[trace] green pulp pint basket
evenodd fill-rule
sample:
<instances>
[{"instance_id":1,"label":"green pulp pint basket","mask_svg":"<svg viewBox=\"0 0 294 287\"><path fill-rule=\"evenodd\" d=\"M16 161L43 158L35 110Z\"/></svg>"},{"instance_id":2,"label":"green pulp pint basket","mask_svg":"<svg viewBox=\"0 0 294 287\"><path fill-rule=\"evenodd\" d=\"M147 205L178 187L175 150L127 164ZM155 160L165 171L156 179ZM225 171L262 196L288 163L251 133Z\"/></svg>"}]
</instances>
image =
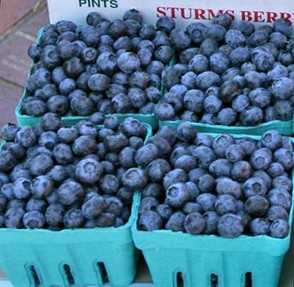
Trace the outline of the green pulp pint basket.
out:
<instances>
[{"instance_id":1,"label":"green pulp pint basket","mask_svg":"<svg viewBox=\"0 0 294 287\"><path fill-rule=\"evenodd\" d=\"M131 231L131 227L136 217L136 209L140 199L139 195L139 191L134 193L130 217L127 223L122 226L118 227L66 229L59 231L53 231L45 229L22 229L0 228L0 268L2 268L14 287L30 287L75 286L79 287L97 285L101 286L107 281L113 286L127 286L132 283L136 275L138 252L134 245ZM149 124L145 124L147 131L145 142L152 136L152 130ZM6 141L2 141L0 148L4 145ZM98 130L104 126L99 126Z\"/></svg>"},{"instance_id":2,"label":"green pulp pint basket","mask_svg":"<svg viewBox=\"0 0 294 287\"><path fill-rule=\"evenodd\" d=\"M284 258L290 246L291 233L286 237L282 239L275 238L268 236L252 236L242 235L237 238L224 238L214 235L192 235L181 232L175 232L167 230L143 231L137 228L138 213L140 202L137 202L137 208L136 219L133 223L132 230L133 237L136 247L141 250L148 266L151 276L156 287L210 287L214 286L221 287L277 287L278 285ZM292 229L293 203L294 198L292 198L292 204L289 217L290 230ZM238 139L245 136L260 140L260 136L240 135L233 135ZM292 172L292 180L294 186L294 172ZM171 126L176 127L175 123ZM218 135L210 133L212 135Z\"/></svg>"},{"instance_id":3,"label":"green pulp pint basket","mask_svg":"<svg viewBox=\"0 0 294 287\"><path fill-rule=\"evenodd\" d=\"M40 122L41 122L41 117L34 117L22 114L21 109L22 102L24 99L28 94L27 90L25 88L22 98L18 104L15 110L15 113L17 122L20 127L25 126L31 126ZM149 124L155 130L158 126L158 121L153 114L145 115L141 114L127 113L123 114L119 113L114 113L116 114L107 114L106 117L109 116L114 115L116 116L122 121L126 118L131 116L137 119L141 122ZM62 116L62 121L69 125L74 125L83 120L88 120L90 116L64 116L63 118Z\"/></svg>"},{"instance_id":4,"label":"green pulp pint basket","mask_svg":"<svg viewBox=\"0 0 294 287\"><path fill-rule=\"evenodd\" d=\"M41 117L34 117L22 114L21 109L22 103L24 99L24 98L28 96L28 92L26 88L25 87L22 97L15 110L15 114L17 122L19 126L30 126L40 122L41 121ZM158 128L158 121L154 114L148 114L126 113L115 113L111 115L113 115L117 116L122 121L127 117L131 116L136 118L140 121L146 123L148 123L151 127L155 129ZM90 117L88 116L81 116L70 115L62 117L62 121L66 123L66 124L73 125L78 123L79 121L86 120ZM36 38L36 43L40 43L40 40L44 30L44 28L41 28L38 33ZM30 72L29 71L28 78L30 74ZM105 116L110 116L111 114L107 115ZM162 91L163 93L163 88Z\"/></svg>"},{"instance_id":5,"label":"green pulp pint basket","mask_svg":"<svg viewBox=\"0 0 294 287\"><path fill-rule=\"evenodd\" d=\"M231 126L213 125L194 122L189 122L196 127L198 132L217 133L245 134L252 135L261 135L268 130L276 130L283 135L288 136L293 136L294 132L293 120L285 121L276 120L260 124L256 126L247 126L249 127L241 126ZM172 125L180 123L184 121L159 121L159 126L166 125Z\"/></svg>"},{"instance_id":6,"label":"green pulp pint basket","mask_svg":"<svg viewBox=\"0 0 294 287\"><path fill-rule=\"evenodd\" d=\"M0 265L8 277L14 287L36 287L40 285L43 287L58 286L70 286L73 284L80 287L88 285L103 285L105 272L109 282L113 286L127 286L133 281L136 273L136 260L137 255L132 238L130 226L134 217L134 208L133 208L131 217L126 225L119 227L67 230L58 231L42 230L11 229L5 228L0 228ZM134 205L138 200L137 192L134 196Z\"/></svg>"}]
</instances>

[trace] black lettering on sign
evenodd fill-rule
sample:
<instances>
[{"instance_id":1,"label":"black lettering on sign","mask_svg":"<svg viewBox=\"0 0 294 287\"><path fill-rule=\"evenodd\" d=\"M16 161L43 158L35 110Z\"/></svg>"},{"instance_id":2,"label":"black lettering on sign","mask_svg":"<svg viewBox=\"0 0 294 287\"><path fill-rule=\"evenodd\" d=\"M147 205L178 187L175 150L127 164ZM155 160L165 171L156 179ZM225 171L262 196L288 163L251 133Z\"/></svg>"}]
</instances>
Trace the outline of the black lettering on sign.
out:
<instances>
[{"instance_id":1,"label":"black lettering on sign","mask_svg":"<svg viewBox=\"0 0 294 287\"><path fill-rule=\"evenodd\" d=\"M107 7L113 8L117 8L118 6L117 0L78 0L79 6L80 7L85 7L102 8L109 8Z\"/></svg>"}]
</instances>

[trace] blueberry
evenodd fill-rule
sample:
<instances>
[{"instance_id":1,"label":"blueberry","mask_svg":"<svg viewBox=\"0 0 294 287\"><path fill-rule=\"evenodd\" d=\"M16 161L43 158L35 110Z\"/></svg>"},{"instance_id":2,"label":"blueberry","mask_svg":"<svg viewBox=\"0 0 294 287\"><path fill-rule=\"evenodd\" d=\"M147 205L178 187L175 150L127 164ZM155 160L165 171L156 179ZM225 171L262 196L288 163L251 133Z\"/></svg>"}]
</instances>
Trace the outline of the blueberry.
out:
<instances>
[{"instance_id":1,"label":"blueberry","mask_svg":"<svg viewBox=\"0 0 294 287\"><path fill-rule=\"evenodd\" d=\"M1 188L1 193L9 200L11 200L15 198L15 196L13 192L14 187L13 183L9 182L6 183L5 182Z\"/></svg>"},{"instance_id":2,"label":"blueberry","mask_svg":"<svg viewBox=\"0 0 294 287\"><path fill-rule=\"evenodd\" d=\"M292 95L294 88L294 83L292 79L288 77L279 77L279 78L275 80L272 84L272 93L276 100L284 100L288 99Z\"/></svg>"},{"instance_id":3,"label":"blueberry","mask_svg":"<svg viewBox=\"0 0 294 287\"><path fill-rule=\"evenodd\" d=\"M205 32L206 28L204 31L204 35L205 39L201 42L199 49L199 52L207 57L211 56L213 53L217 52L219 46L216 40L215 40L211 38L206 38Z\"/></svg>"},{"instance_id":4,"label":"blueberry","mask_svg":"<svg viewBox=\"0 0 294 287\"><path fill-rule=\"evenodd\" d=\"M266 171L260 170L256 170L258 171L254 171L252 175L253 177L257 177L262 179L263 180L265 185L268 191L270 188L272 183L272 179L271 178Z\"/></svg>"},{"instance_id":5,"label":"blueberry","mask_svg":"<svg viewBox=\"0 0 294 287\"><path fill-rule=\"evenodd\" d=\"M41 127L42 127L44 131L57 131L62 125L61 117L56 114L49 112L42 117L41 122Z\"/></svg>"},{"instance_id":6,"label":"blueberry","mask_svg":"<svg viewBox=\"0 0 294 287\"><path fill-rule=\"evenodd\" d=\"M121 151L122 149L128 145L128 140L127 136L122 133L118 133L113 135L108 135L104 138L103 142L107 150L117 152Z\"/></svg>"},{"instance_id":7,"label":"blueberry","mask_svg":"<svg viewBox=\"0 0 294 287\"><path fill-rule=\"evenodd\" d=\"M253 168L254 168L257 170L266 170L269 166L273 159L273 156L271 150L267 148L260 148L253 152L250 159L250 162Z\"/></svg>"},{"instance_id":8,"label":"blueberry","mask_svg":"<svg viewBox=\"0 0 294 287\"><path fill-rule=\"evenodd\" d=\"M290 227L288 221L287 221L283 219L277 219L272 222L270 226L269 231L270 236L271 236L275 238L283 238L287 236L288 235L290 231Z\"/></svg>"},{"instance_id":9,"label":"blueberry","mask_svg":"<svg viewBox=\"0 0 294 287\"><path fill-rule=\"evenodd\" d=\"M242 187L243 193L247 198L256 195L265 196L266 192L267 194L267 189L265 184L262 178L256 177L251 177L245 181Z\"/></svg>"},{"instance_id":10,"label":"blueberry","mask_svg":"<svg viewBox=\"0 0 294 287\"><path fill-rule=\"evenodd\" d=\"M82 135L75 139L72 145L72 150L75 156L85 156L89 154L95 153L97 149L95 137L87 135Z\"/></svg>"},{"instance_id":11,"label":"blueberry","mask_svg":"<svg viewBox=\"0 0 294 287\"><path fill-rule=\"evenodd\" d=\"M254 236L262 235L266 235L269 233L270 223L268 220L269 219L261 218L254 218L251 222L250 220L249 227L250 233Z\"/></svg>"},{"instance_id":12,"label":"blueberry","mask_svg":"<svg viewBox=\"0 0 294 287\"><path fill-rule=\"evenodd\" d=\"M25 213L25 211L20 207L12 207L8 209L7 209L5 213L5 226L8 228L19 228L23 227L23 223L22 220Z\"/></svg>"},{"instance_id":13,"label":"blueberry","mask_svg":"<svg viewBox=\"0 0 294 287\"><path fill-rule=\"evenodd\" d=\"M265 215L268 210L270 204L266 197L257 194L251 196L245 201L245 205L244 207L247 212L251 215L256 217L260 217L264 215Z\"/></svg>"},{"instance_id":14,"label":"blueberry","mask_svg":"<svg viewBox=\"0 0 294 287\"><path fill-rule=\"evenodd\" d=\"M185 107L188 108L186 109L195 113L199 113L203 112L204 104L204 103L206 99L204 92L198 89L192 89L188 91L185 94L183 99Z\"/></svg>"},{"instance_id":15,"label":"blueberry","mask_svg":"<svg viewBox=\"0 0 294 287\"><path fill-rule=\"evenodd\" d=\"M103 212L105 211L106 205L104 200L103 197L97 194L94 195L86 201L83 204L81 208L83 216L88 219L93 219Z\"/></svg>"},{"instance_id":16,"label":"blueberry","mask_svg":"<svg viewBox=\"0 0 294 287\"><path fill-rule=\"evenodd\" d=\"M6 196L2 193L0 193L0 210L1 212L5 212L5 211L7 207L8 200Z\"/></svg>"},{"instance_id":17,"label":"blueberry","mask_svg":"<svg viewBox=\"0 0 294 287\"><path fill-rule=\"evenodd\" d=\"M226 151L229 147L231 145L235 143L235 140L232 135L226 134L221 134L215 137L214 138L212 142L212 148L214 153L219 157L224 157L226 153Z\"/></svg>"},{"instance_id":18,"label":"blueberry","mask_svg":"<svg viewBox=\"0 0 294 287\"><path fill-rule=\"evenodd\" d=\"M17 161L15 157L12 153L11 151L4 150L0 152L0 171L3 172L7 172L13 169L14 167L17 163Z\"/></svg>"},{"instance_id":19,"label":"blueberry","mask_svg":"<svg viewBox=\"0 0 294 287\"><path fill-rule=\"evenodd\" d=\"M140 121L133 117L128 117L122 122L120 128L123 133L128 137L137 136L143 138L145 137L146 133L146 128Z\"/></svg>"},{"instance_id":20,"label":"blueberry","mask_svg":"<svg viewBox=\"0 0 294 287\"><path fill-rule=\"evenodd\" d=\"M190 143L194 141L197 133L196 130L196 128L189 123L188 122L184 123L186 122L179 124L176 130L177 134L177 137L180 141Z\"/></svg>"},{"instance_id":21,"label":"blueberry","mask_svg":"<svg viewBox=\"0 0 294 287\"><path fill-rule=\"evenodd\" d=\"M199 146L195 148L192 154L193 156L196 160L197 165L201 168L208 168L211 163L215 160L216 160L216 156L212 149L208 147L204 146Z\"/></svg>"},{"instance_id":22,"label":"blueberry","mask_svg":"<svg viewBox=\"0 0 294 287\"><path fill-rule=\"evenodd\" d=\"M34 178L32 182L31 192L34 197L38 199L41 199L47 196L52 192L54 187L54 183L52 179L48 176L44 175L42 175Z\"/></svg>"},{"instance_id":23,"label":"blueberry","mask_svg":"<svg viewBox=\"0 0 294 287\"><path fill-rule=\"evenodd\" d=\"M150 138L148 142L154 144L158 149L159 154L164 157L170 155L172 151L172 147L169 141L163 137L158 135L159 136L155 135Z\"/></svg>"},{"instance_id":24,"label":"blueberry","mask_svg":"<svg viewBox=\"0 0 294 287\"><path fill-rule=\"evenodd\" d=\"M109 88L111 81L109 77L101 73L95 73L97 74L93 74L88 80L88 85L91 90L97 92L103 92L107 90Z\"/></svg>"},{"instance_id":25,"label":"blueberry","mask_svg":"<svg viewBox=\"0 0 294 287\"><path fill-rule=\"evenodd\" d=\"M265 72L267 72L271 70L274 66L275 60L273 55L269 52L258 50L256 50L252 52L252 61L256 66L258 71Z\"/></svg>"},{"instance_id":26,"label":"blueberry","mask_svg":"<svg viewBox=\"0 0 294 287\"><path fill-rule=\"evenodd\" d=\"M290 170L293 166L294 161L293 160L293 153L290 151L284 148L280 148L276 150L273 155L274 161L281 163L285 170Z\"/></svg>"},{"instance_id":27,"label":"blueberry","mask_svg":"<svg viewBox=\"0 0 294 287\"><path fill-rule=\"evenodd\" d=\"M187 174L181 169L173 169L164 176L163 181L163 186L165 190L167 190L169 186L173 185L173 184L182 182L182 183L186 182L187 178Z\"/></svg>"},{"instance_id":28,"label":"blueberry","mask_svg":"<svg viewBox=\"0 0 294 287\"><path fill-rule=\"evenodd\" d=\"M24 210L25 210L26 205L26 201L22 199L18 199L14 198L15 199L10 200L7 205L7 209L5 210L8 210L12 208L20 208Z\"/></svg>"},{"instance_id":29,"label":"blueberry","mask_svg":"<svg viewBox=\"0 0 294 287\"><path fill-rule=\"evenodd\" d=\"M84 158L77 163L75 169L75 174L78 180L84 183L88 184L92 184L97 183L100 179L102 175L103 170L101 165L99 161L93 158Z\"/></svg>"},{"instance_id":30,"label":"blueberry","mask_svg":"<svg viewBox=\"0 0 294 287\"><path fill-rule=\"evenodd\" d=\"M202 175L198 178L196 183L197 185L198 190L202 193L206 193L213 192L215 187L215 180L213 176L207 173L203 175Z\"/></svg>"},{"instance_id":31,"label":"blueberry","mask_svg":"<svg viewBox=\"0 0 294 287\"><path fill-rule=\"evenodd\" d=\"M150 231L160 229L163 227L163 221L161 217L157 212L150 210L140 214L138 221L138 228L141 230Z\"/></svg>"},{"instance_id":32,"label":"blueberry","mask_svg":"<svg viewBox=\"0 0 294 287\"><path fill-rule=\"evenodd\" d=\"M122 176L122 183L126 189L133 191L138 190L142 190L146 185L148 181L148 178L146 172L139 168L135 167L128 169Z\"/></svg>"},{"instance_id":33,"label":"blueberry","mask_svg":"<svg viewBox=\"0 0 294 287\"><path fill-rule=\"evenodd\" d=\"M140 203L139 210L139 215L140 215L148 211L155 211L159 204L159 202L155 197L151 196L147 196L147 197L142 198Z\"/></svg>"},{"instance_id":34,"label":"blueberry","mask_svg":"<svg viewBox=\"0 0 294 287\"><path fill-rule=\"evenodd\" d=\"M217 120L216 118L218 124L226 126L230 126L235 124L236 122L237 117L237 113L231 108L223 108L218 112L217 116Z\"/></svg>"},{"instance_id":35,"label":"blueberry","mask_svg":"<svg viewBox=\"0 0 294 287\"><path fill-rule=\"evenodd\" d=\"M3 126L1 130L2 137L7 141L14 141L15 138L20 128L16 125L12 123L8 123Z\"/></svg>"},{"instance_id":36,"label":"blueberry","mask_svg":"<svg viewBox=\"0 0 294 287\"><path fill-rule=\"evenodd\" d=\"M221 237L230 238L235 238L239 236L243 233L244 229L244 228L241 217L237 215L229 213L228 213L221 216L220 217L217 226L217 230L219 234Z\"/></svg>"},{"instance_id":37,"label":"blueberry","mask_svg":"<svg viewBox=\"0 0 294 287\"><path fill-rule=\"evenodd\" d=\"M15 142L17 142L26 148L31 147L36 144L37 140L36 134L34 132L33 128L29 126L25 126L21 128L20 128L15 137Z\"/></svg>"},{"instance_id":38,"label":"blueberry","mask_svg":"<svg viewBox=\"0 0 294 287\"><path fill-rule=\"evenodd\" d=\"M287 121L292 119L293 111L293 105L290 101L286 100L277 100L274 105L274 114L276 118L277 119L283 121Z\"/></svg>"},{"instance_id":39,"label":"blueberry","mask_svg":"<svg viewBox=\"0 0 294 287\"><path fill-rule=\"evenodd\" d=\"M118 176L116 176L112 174L107 174L103 176L102 176L99 182L99 185L102 191L106 194L114 194L118 191L120 187L120 183L117 177Z\"/></svg>"},{"instance_id":40,"label":"blueberry","mask_svg":"<svg viewBox=\"0 0 294 287\"><path fill-rule=\"evenodd\" d=\"M189 34L191 39L193 43L198 44L199 44L205 39L204 34L205 31L207 27L206 26L206 25L201 22L194 22L190 24L186 27L186 30L188 34Z\"/></svg>"},{"instance_id":41,"label":"blueberry","mask_svg":"<svg viewBox=\"0 0 294 287\"><path fill-rule=\"evenodd\" d=\"M51 131L46 131L41 134L38 140L38 144L39 146L43 146L49 149L53 149L54 147L58 142L57 134L55 132Z\"/></svg>"},{"instance_id":42,"label":"blueberry","mask_svg":"<svg viewBox=\"0 0 294 287\"><path fill-rule=\"evenodd\" d=\"M116 196L126 205L131 205L133 201L133 195L134 195L133 191L129 190L124 187L122 187L117 191Z\"/></svg>"},{"instance_id":43,"label":"blueberry","mask_svg":"<svg viewBox=\"0 0 294 287\"><path fill-rule=\"evenodd\" d=\"M124 72L124 73L131 74L139 69L140 65L140 61L136 54L135 54L131 52L123 52L117 59L117 64L120 70Z\"/></svg>"},{"instance_id":44,"label":"blueberry","mask_svg":"<svg viewBox=\"0 0 294 287\"><path fill-rule=\"evenodd\" d=\"M161 185L157 183L148 183L144 188L142 191L142 198L149 197L153 197L159 199L163 194L163 189Z\"/></svg>"},{"instance_id":45,"label":"blueberry","mask_svg":"<svg viewBox=\"0 0 294 287\"><path fill-rule=\"evenodd\" d=\"M159 128L156 133L157 136L165 138L172 146L176 141L176 132L171 126L165 125L160 127Z\"/></svg>"},{"instance_id":46,"label":"blueberry","mask_svg":"<svg viewBox=\"0 0 294 287\"><path fill-rule=\"evenodd\" d=\"M235 29L230 29L226 32L225 37L225 41L230 47L235 48L239 47L240 46L245 46L246 44L246 38L244 34L239 30Z\"/></svg>"},{"instance_id":47,"label":"blueberry","mask_svg":"<svg viewBox=\"0 0 294 287\"><path fill-rule=\"evenodd\" d=\"M281 188L285 189L289 192L293 191L292 190L292 182L290 178L282 175L283 176L280 176L273 178L272 183L273 188Z\"/></svg>"},{"instance_id":48,"label":"blueberry","mask_svg":"<svg viewBox=\"0 0 294 287\"><path fill-rule=\"evenodd\" d=\"M175 50L179 50L180 51L190 47L191 41L191 40L188 33L186 31L176 28L170 32L169 37L172 46Z\"/></svg>"},{"instance_id":49,"label":"blueberry","mask_svg":"<svg viewBox=\"0 0 294 287\"><path fill-rule=\"evenodd\" d=\"M217 199L217 198L214 194L210 193L201 193L196 199L196 203L200 204L200 205L204 212L209 211L214 211L215 209L215 203Z\"/></svg>"},{"instance_id":50,"label":"blueberry","mask_svg":"<svg viewBox=\"0 0 294 287\"><path fill-rule=\"evenodd\" d=\"M293 30L293 28L291 24L292 23L287 20L282 18L275 20L273 24L273 28L275 32L280 32L284 34L284 35L288 37L292 34Z\"/></svg>"},{"instance_id":51,"label":"blueberry","mask_svg":"<svg viewBox=\"0 0 294 287\"><path fill-rule=\"evenodd\" d=\"M209 64L209 59L205 56L202 54L197 54L190 60L188 66L190 71L194 72L195 74L199 74L203 72L208 70Z\"/></svg>"},{"instance_id":52,"label":"blueberry","mask_svg":"<svg viewBox=\"0 0 294 287\"><path fill-rule=\"evenodd\" d=\"M166 192L165 202L170 206L174 208L181 208L185 203L189 201L190 197L190 194L185 184L181 182L170 185L167 189Z\"/></svg>"},{"instance_id":53,"label":"blueberry","mask_svg":"<svg viewBox=\"0 0 294 287\"><path fill-rule=\"evenodd\" d=\"M58 200L61 204L68 206L81 200L84 195L84 190L81 184L73 180L68 180L60 185L57 190Z\"/></svg>"},{"instance_id":54,"label":"blueberry","mask_svg":"<svg viewBox=\"0 0 294 287\"><path fill-rule=\"evenodd\" d=\"M45 219L44 215L40 212L35 210L31 211L29 211L24 214L23 217L23 224L25 228L33 229L38 228L42 228L45 224Z\"/></svg>"},{"instance_id":55,"label":"blueberry","mask_svg":"<svg viewBox=\"0 0 294 287\"><path fill-rule=\"evenodd\" d=\"M208 26L207 27L204 32L204 34L205 38L209 38L214 40L218 42L222 42L224 40L226 33L226 29L222 26L214 22Z\"/></svg>"},{"instance_id":56,"label":"blueberry","mask_svg":"<svg viewBox=\"0 0 294 287\"><path fill-rule=\"evenodd\" d=\"M186 217L184 213L180 211L177 211L173 213L168 220L165 225L165 229L173 231L184 231L184 225L185 217Z\"/></svg>"},{"instance_id":57,"label":"blueberry","mask_svg":"<svg viewBox=\"0 0 294 287\"><path fill-rule=\"evenodd\" d=\"M161 182L166 174L171 171L171 168L169 162L164 159L159 158L150 162L147 167L147 173L149 177L152 182Z\"/></svg>"},{"instance_id":58,"label":"blueberry","mask_svg":"<svg viewBox=\"0 0 294 287\"><path fill-rule=\"evenodd\" d=\"M59 85L59 90L62 94L67 95L71 93L71 92L75 90L76 86L76 81L70 78L67 78L63 80Z\"/></svg>"},{"instance_id":59,"label":"blueberry","mask_svg":"<svg viewBox=\"0 0 294 287\"><path fill-rule=\"evenodd\" d=\"M273 206L275 205L280 206L284 208L288 211L289 211L291 206L292 200L292 198L290 194L286 189L282 188L274 188L270 190L267 195L270 205Z\"/></svg>"},{"instance_id":60,"label":"blueberry","mask_svg":"<svg viewBox=\"0 0 294 287\"><path fill-rule=\"evenodd\" d=\"M221 25L222 26L226 29L228 29L230 26L232 22L232 18L229 14L225 13L221 13L217 14L212 20L212 23L215 24Z\"/></svg>"},{"instance_id":61,"label":"blueberry","mask_svg":"<svg viewBox=\"0 0 294 287\"><path fill-rule=\"evenodd\" d=\"M114 75L117 71L118 70L117 59L117 55L109 51L104 51L106 52L101 52L99 56L97 58L96 62L100 72L105 75L110 76ZM96 82L98 79L97 85L100 82L104 83L106 87L106 83L105 79L107 78L101 76L100 79L98 78L96 78Z\"/></svg>"},{"instance_id":62,"label":"blueberry","mask_svg":"<svg viewBox=\"0 0 294 287\"><path fill-rule=\"evenodd\" d=\"M266 171L269 176L273 178L279 176L283 174L285 170L282 164L278 162L274 162L272 163L271 163L269 167Z\"/></svg>"},{"instance_id":63,"label":"blueberry","mask_svg":"<svg viewBox=\"0 0 294 287\"><path fill-rule=\"evenodd\" d=\"M288 214L287 210L281 206L277 205L272 205L274 206L270 206L266 214L266 218L271 221L278 220L276 219L281 219L288 220L289 215Z\"/></svg>"},{"instance_id":64,"label":"blueberry","mask_svg":"<svg viewBox=\"0 0 294 287\"><path fill-rule=\"evenodd\" d=\"M221 159L217 159L210 164L208 168L210 174L211 174L216 177L220 177L222 176L229 177L231 173L233 166L227 159L219 158Z\"/></svg>"},{"instance_id":65,"label":"blueberry","mask_svg":"<svg viewBox=\"0 0 294 287\"><path fill-rule=\"evenodd\" d=\"M242 193L242 191L240 183L236 181L226 177L222 177L222 178L217 179L216 184L216 190L217 194L221 195L224 194L229 194L233 196L237 199L241 197Z\"/></svg>"},{"instance_id":66,"label":"blueberry","mask_svg":"<svg viewBox=\"0 0 294 287\"><path fill-rule=\"evenodd\" d=\"M215 209L218 214L221 215L228 213L236 213L237 211L237 201L233 195L227 194L220 194L215 202Z\"/></svg>"},{"instance_id":67,"label":"blueberry","mask_svg":"<svg viewBox=\"0 0 294 287\"><path fill-rule=\"evenodd\" d=\"M72 163L74 160L74 156L71 149L70 145L64 143L60 143L54 146L53 153L54 158L57 163L62 165Z\"/></svg>"},{"instance_id":68,"label":"blueberry","mask_svg":"<svg viewBox=\"0 0 294 287\"><path fill-rule=\"evenodd\" d=\"M29 164L29 169L32 175L38 176L41 175L46 174L53 166L53 161L51 157L43 153L40 154L30 159Z\"/></svg>"},{"instance_id":69,"label":"blueberry","mask_svg":"<svg viewBox=\"0 0 294 287\"><path fill-rule=\"evenodd\" d=\"M203 215L203 217L205 221L205 226L203 230L203 234L216 234L217 232L217 227L218 221L220 216L214 211L206 211Z\"/></svg>"},{"instance_id":70,"label":"blueberry","mask_svg":"<svg viewBox=\"0 0 294 287\"><path fill-rule=\"evenodd\" d=\"M27 202L25 208L26 211L33 211L33 210L41 212L43 215L47 207L47 202L44 200L34 198L30 198Z\"/></svg>"},{"instance_id":71,"label":"blueberry","mask_svg":"<svg viewBox=\"0 0 294 287\"><path fill-rule=\"evenodd\" d=\"M85 218L84 220L84 218L81 210L76 208L71 208L65 212L63 219L64 227L67 228L78 228L83 226Z\"/></svg>"},{"instance_id":72,"label":"blueberry","mask_svg":"<svg viewBox=\"0 0 294 287\"><path fill-rule=\"evenodd\" d=\"M159 204L156 208L156 210L155 210L157 214L161 217L162 221L165 222L169 219L173 212L172 208L168 205L164 203L163 204Z\"/></svg>"},{"instance_id":73,"label":"blueberry","mask_svg":"<svg viewBox=\"0 0 294 287\"><path fill-rule=\"evenodd\" d=\"M174 148L171 153L169 158L171 165L172 163L173 167L177 159L184 155L189 155L189 153L186 146L182 146L180 145L178 146L174 146Z\"/></svg>"},{"instance_id":74,"label":"blueberry","mask_svg":"<svg viewBox=\"0 0 294 287\"><path fill-rule=\"evenodd\" d=\"M110 227L115 225L116 220L116 216L114 214L105 212L97 216L96 223L98 227Z\"/></svg>"},{"instance_id":75,"label":"blueberry","mask_svg":"<svg viewBox=\"0 0 294 287\"><path fill-rule=\"evenodd\" d=\"M132 107L132 103L128 96L122 93L120 93L113 97L111 101L111 104L115 112L120 113L125 113L130 111Z\"/></svg>"},{"instance_id":76,"label":"blueberry","mask_svg":"<svg viewBox=\"0 0 294 287\"><path fill-rule=\"evenodd\" d=\"M60 142L68 144L74 142L75 139L79 136L78 131L75 127L62 127L57 131L57 135L58 139Z\"/></svg>"},{"instance_id":77,"label":"blueberry","mask_svg":"<svg viewBox=\"0 0 294 287\"><path fill-rule=\"evenodd\" d=\"M185 231L190 234L197 235L202 233L205 227L205 222L206 224L204 217L198 212L193 212L191 213L190 213L185 217L184 224Z\"/></svg>"}]
</instances>

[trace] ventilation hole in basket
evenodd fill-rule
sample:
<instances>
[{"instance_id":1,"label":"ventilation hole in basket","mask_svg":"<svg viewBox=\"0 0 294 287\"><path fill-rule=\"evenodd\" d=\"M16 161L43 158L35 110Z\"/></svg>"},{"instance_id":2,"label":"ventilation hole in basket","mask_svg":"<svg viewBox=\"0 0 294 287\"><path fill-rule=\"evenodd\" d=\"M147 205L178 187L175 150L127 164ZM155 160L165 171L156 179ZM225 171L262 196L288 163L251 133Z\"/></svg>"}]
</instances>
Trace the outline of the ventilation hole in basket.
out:
<instances>
[{"instance_id":1,"label":"ventilation hole in basket","mask_svg":"<svg viewBox=\"0 0 294 287\"><path fill-rule=\"evenodd\" d=\"M103 262L97 262L97 267L99 271L101 278L103 282L107 282L108 280L108 278L105 266Z\"/></svg>"},{"instance_id":2,"label":"ventilation hole in basket","mask_svg":"<svg viewBox=\"0 0 294 287\"><path fill-rule=\"evenodd\" d=\"M211 274L210 279L210 280L211 285L209 286L214 287L218 287L218 276L215 274Z\"/></svg>"},{"instance_id":3,"label":"ventilation hole in basket","mask_svg":"<svg viewBox=\"0 0 294 287\"><path fill-rule=\"evenodd\" d=\"M67 264L66 264L63 266L66 277L69 284L72 285L75 283L74 277L73 277L70 266Z\"/></svg>"},{"instance_id":4,"label":"ventilation hole in basket","mask_svg":"<svg viewBox=\"0 0 294 287\"><path fill-rule=\"evenodd\" d=\"M252 284L252 274L251 272L247 272L246 274L245 272L245 286L243 287L250 287L254 286Z\"/></svg>"},{"instance_id":5,"label":"ventilation hole in basket","mask_svg":"<svg viewBox=\"0 0 294 287\"><path fill-rule=\"evenodd\" d=\"M184 285L183 275L182 272L177 272L176 277L176 286L179 287L183 287Z\"/></svg>"},{"instance_id":6,"label":"ventilation hole in basket","mask_svg":"<svg viewBox=\"0 0 294 287\"><path fill-rule=\"evenodd\" d=\"M36 287L41 285L41 283L37 272L34 266L32 264L29 268L32 276L32 278L34 282L34 286L36 286Z\"/></svg>"}]
</instances>

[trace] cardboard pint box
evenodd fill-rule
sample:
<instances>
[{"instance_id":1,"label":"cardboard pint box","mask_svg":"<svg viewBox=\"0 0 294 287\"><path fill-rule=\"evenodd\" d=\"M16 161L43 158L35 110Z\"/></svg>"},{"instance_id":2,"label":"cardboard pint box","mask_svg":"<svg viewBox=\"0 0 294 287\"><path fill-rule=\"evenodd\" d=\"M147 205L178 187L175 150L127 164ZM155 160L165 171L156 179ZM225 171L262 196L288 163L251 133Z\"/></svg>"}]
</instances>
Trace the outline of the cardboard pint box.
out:
<instances>
[{"instance_id":1,"label":"cardboard pint box","mask_svg":"<svg viewBox=\"0 0 294 287\"><path fill-rule=\"evenodd\" d=\"M228 13L233 19L249 21L258 24L269 24L280 18L285 18L294 23L294 1L284 0L275 1L271 0L248 0L244 1L228 0L199 0L195 1L187 0L98 0L69 0L65 1L55 0L48 0L48 6L50 22L55 23L60 20L69 20L73 21L79 25L85 24L86 15L90 12L95 11L99 12L103 16L111 20L121 18L124 12L129 9L135 8L141 12L146 23L155 23L156 19L161 16L169 16L174 18L177 23L177 28L184 28L188 24L194 21L209 21L219 13Z\"/></svg>"}]
</instances>

